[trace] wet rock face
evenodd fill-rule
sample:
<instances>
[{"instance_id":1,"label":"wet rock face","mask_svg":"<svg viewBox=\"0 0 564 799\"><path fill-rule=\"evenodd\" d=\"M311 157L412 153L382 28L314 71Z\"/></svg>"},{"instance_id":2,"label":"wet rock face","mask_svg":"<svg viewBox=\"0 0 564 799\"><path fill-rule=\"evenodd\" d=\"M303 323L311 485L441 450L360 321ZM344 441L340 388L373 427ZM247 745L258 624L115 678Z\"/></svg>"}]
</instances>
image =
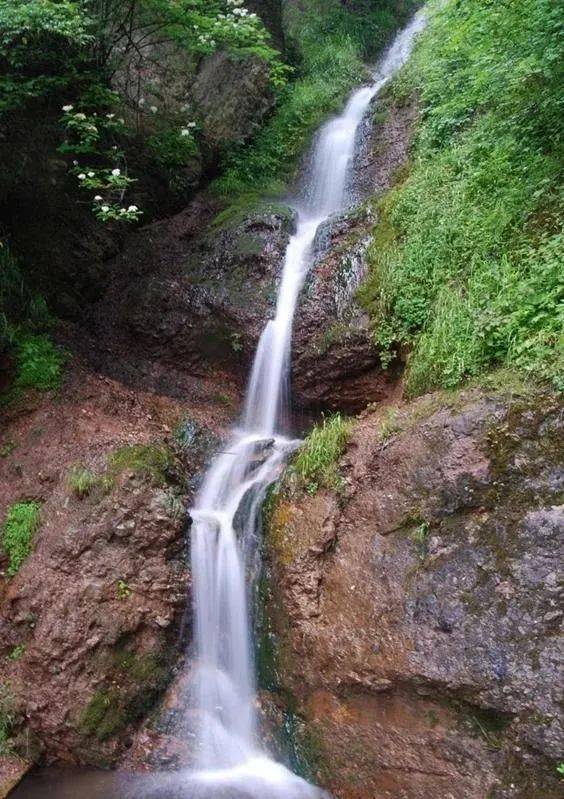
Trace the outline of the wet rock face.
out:
<instances>
[{"instance_id":1,"label":"wet rock face","mask_svg":"<svg viewBox=\"0 0 564 799\"><path fill-rule=\"evenodd\" d=\"M381 400L390 395L397 380L397 374L383 371L372 339L368 316L356 301L355 294L366 272L366 256L369 243L369 217L363 211L356 214L330 219L319 230L315 243L315 261L301 296L295 323L292 358L292 385L295 402L301 407L339 409L355 413L371 402Z\"/></svg>"},{"instance_id":2,"label":"wet rock face","mask_svg":"<svg viewBox=\"0 0 564 799\"><path fill-rule=\"evenodd\" d=\"M244 376L266 319L273 314L277 284L287 243L293 227L293 214L282 205L246 216L243 220L205 228L211 217L209 209L194 207L175 217L144 229L114 265L114 279L105 298L96 309L90 321L91 329L110 342L115 351L123 352L129 362L141 359L158 362L160 366L195 375L206 375L223 368L239 379ZM108 360L116 362L113 354Z\"/></svg>"},{"instance_id":3,"label":"wet rock face","mask_svg":"<svg viewBox=\"0 0 564 799\"><path fill-rule=\"evenodd\" d=\"M469 799L548 799L560 795L555 770L564 742L561 715L561 583L558 576L564 545L562 494L561 409L552 396L508 400L467 392L446 407L440 397L425 398L383 419L369 413L360 420L340 467L345 487L340 497L324 490L312 497L281 495L271 521L274 579L287 615L285 622L278 621L282 656L281 671L308 722L322 782L340 799L465 797Z\"/></svg>"},{"instance_id":4,"label":"wet rock face","mask_svg":"<svg viewBox=\"0 0 564 799\"><path fill-rule=\"evenodd\" d=\"M204 136L208 145L215 150L224 145L245 142L259 126L265 115L275 102L271 88L268 64L260 58L251 56L247 58L235 57L224 51L218 51L204 60L190 90L202 120Z\"/></svg>"},{"instance_id":5,"label":"wet rock face","mask_svg":"<svg viewBox=\"0 0 564 799\"><path fill-rule=\"evenodd\" d=\"M357 300L356 294L367 272L372 231L378 211L374 204L365 208L358 204L368 199L379 198L397 179L398 170L407 160L412 128L418 110L412 104L398 107L392 98L380 97L375 100L359 131L359 139L349 187L349 201L357 207L345 216L330 219L320 229L315 244L316 258L302 294L296 318L293 352L293 387L295 401L303 407L358 412L372 402L382 401L394 394L401 371L399 362L387 371L382 368L373 340L369 317Z\"/></svg>"}]
</instances>

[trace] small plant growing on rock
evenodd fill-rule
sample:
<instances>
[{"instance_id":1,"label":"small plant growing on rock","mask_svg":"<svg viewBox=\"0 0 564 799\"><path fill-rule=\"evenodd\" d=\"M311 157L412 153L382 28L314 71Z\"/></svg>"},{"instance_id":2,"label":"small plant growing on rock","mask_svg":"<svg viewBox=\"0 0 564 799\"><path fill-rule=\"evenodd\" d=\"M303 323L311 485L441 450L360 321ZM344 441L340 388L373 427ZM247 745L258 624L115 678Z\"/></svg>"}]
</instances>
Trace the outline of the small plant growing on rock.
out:
<instances>
[{"instance_id":1,"label":"small plant growing on rock","mask_svg":"<svg viewBox=\"0 0 564 799\"><path fill-rule=\"evenodd\" d=\"M338 461L346 446L351 427L351 422L338 414L324 418L322 422L314 428L306 440L302 448L297 455L291 468L291 472L297 479L299 485L312 495L316 493L320 487L336 489L340 487L341 481L338 471Z\"/></svg>"},{"instance_id":2,"label":"small plant growing on rock","mask_svg":"<svg viewBox=\"0 0 564 799\"><path fill-rule=\"evenodd\" d=\"M117 583L116 594L118 599L124 601L131 597L133 592L126 581L120 578Z\"/></svg>"},{"instance_id":3,"label":"small plant growing on rock","mask_svg":"<svg viewBox=\"0 0 564 799\"><path fill-rule=\"evenodd\" d=\"M0 684L0 756L5 756L10 754L12 750L11 741L12 731L17 719L14 698L9 686L4 684Z\"/></svg>"},{"instance_id":4,"label":"small plant growing on rock","mask_svg":"<svg viewBox=\"0 0 564 799\"><path fill-rule=\"evenodd\" d=\"M412 534L412 538L414 542L420 559L424 559L427 553L429 530L429 525L426 521L422 521L415 529Z\"/></svg>"},{"instance_id":5,"label":"small plant growing on rock","mask_svg":"<svg viewBox=\"0 0 564 799\"><path fill-rule=\"evenodd\" d=\"M81 499L89 495L98 482L98 477L85 467L77 466L73 466L70 470L68 478L68 484L73 493L79 498Z\"/></svg>"},{"instance_id":6,"label":"small plant growing on rock","mask_svg":"<svg viewBox=\"0 0 564 799\"><path fill-rule=\"evenodd\" d=\"M560 762L556 767L556 771L560 777L561 781L564 781L564 762Z\"/></svg>"},{"instance_id":7,"label":"small plant growing on rock","mask_svg":"<svg viewBox=\"0 0 564 799\"><path fill-rule=\"evenodd\" d=\"M387 441L393 435L400 430L400 425L397 416L397 410L390 408L385 412L380 421L378 430L380 438L383 442Z\"/></svg>"},{"instance_id":8,"label":"small plant growing on rock","mask_svg":"<svg viewBox=\"0 0 564 799\"><path fill-rule=\"evenodd\" d=\"M18 571L21 565L31 551L33 540L40 523L40 506L38 502L29 501L16 503L10 506L2 530L2 540L3 546L9 558L8 574L13 577Z\"/></svg>"},{"instance_id":9,"label":"small plant growing on rock","mask_svg":"<svg viewBox=\"0 0 564 799\"><path fill-rule=\"evenodd\" d=\"M20 659L24 654L26 650L26 644L18 644L13 648L8 657L12 661L16 661Z\"/></svg>"}]
</instances>

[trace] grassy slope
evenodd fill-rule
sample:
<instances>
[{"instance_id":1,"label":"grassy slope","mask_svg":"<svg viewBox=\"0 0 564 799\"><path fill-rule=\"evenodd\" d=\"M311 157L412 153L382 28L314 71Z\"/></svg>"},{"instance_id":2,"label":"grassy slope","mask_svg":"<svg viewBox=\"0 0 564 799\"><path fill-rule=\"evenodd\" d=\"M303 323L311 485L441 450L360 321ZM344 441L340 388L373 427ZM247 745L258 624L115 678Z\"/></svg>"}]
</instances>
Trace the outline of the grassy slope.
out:
<instances>
[{"instance_id":1,"label":"grassy slope","mask_svg":"<svg viewBox=\"0 0 564 799\"><path fill-rule=\"evenodd\" d=\"M392 88L397 98L419 96L422 110L409 176L384 199L371 253L371 270L360 297L373 319L376 340L385 356L404 346L411 348L407 377L407 390L413 395L437 387L452 387L496 364L514 367L563 387L563 257L561 172L563 97L560 86L564 56L562 14L553 0L521 0L517 3L486 0L447 1L433 16L410 64Z\"/></svg>"}]
</instances>

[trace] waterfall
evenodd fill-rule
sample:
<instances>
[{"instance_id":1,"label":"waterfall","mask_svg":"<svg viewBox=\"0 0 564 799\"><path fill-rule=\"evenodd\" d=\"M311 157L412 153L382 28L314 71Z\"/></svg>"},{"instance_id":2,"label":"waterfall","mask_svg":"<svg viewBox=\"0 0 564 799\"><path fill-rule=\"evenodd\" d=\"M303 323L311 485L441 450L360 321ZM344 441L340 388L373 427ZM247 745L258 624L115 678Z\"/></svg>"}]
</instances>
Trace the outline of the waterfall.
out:
<instances>
[{"instance_id":1,"label":"waterfall","mask_svg":"<svg viewBox=\"0 0 564 799\"><path fill-rule=\"evenodd\" d=\"M297 202L297 228L288 245L274 318L266 324L255 356L242 422L207 473L192 510L191 550L195 623L195 663L192 676L194 707L191 712L197 717L196 764L186 779L193 793L198 796L261 799L311 799L323 794L270 759L259 745L255 704L255 684L248 586L257 549L257 521L266 490L280 475L287 457L297 443L280 434L289 370L293 319L299 294L311 262L312 245L319 226L330 216L346 209L347 183L354 155L357 130L373 98L407 59L416 33L423 27L423 17L417 16L397 37L376 68L373 85L355 91L341 115L328 121L317 137L311 157L311 168L301 201Z\"/></svg>"}]
</instances>

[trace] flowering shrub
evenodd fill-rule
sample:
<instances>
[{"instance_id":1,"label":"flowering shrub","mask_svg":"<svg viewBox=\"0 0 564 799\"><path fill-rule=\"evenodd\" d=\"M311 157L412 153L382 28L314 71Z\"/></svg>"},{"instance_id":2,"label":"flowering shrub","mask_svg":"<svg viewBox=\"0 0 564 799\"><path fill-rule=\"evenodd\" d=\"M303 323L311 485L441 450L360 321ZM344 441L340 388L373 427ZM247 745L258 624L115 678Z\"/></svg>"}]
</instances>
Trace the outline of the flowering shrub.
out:
<instances>
[{"instance_id":1,"label":"flowering shrub","mask_svg":"<svg viewBox=\"0 0 564 799\"><path fill-rule=\"evenodd\" d=\"M65 140L59 150L74 157L72 170L82 190L91 192L94 215L102 221L137 221L142 211L124 199L132 180L127 174L125 154L121 149L126 136L125 122L113 113L123 99L109 91L109 77L128 64L133 54L140 65L158 41L159 45L173 43L191 55L193 64L219 47L257 55L270 63L272 83L279 86L285 81L286 71L278 52L270 46L268 33L259 17L248 10L242 0L117 0L110 3L93 0L0 0L0 115L34 99L48 98L62 105ZM196 122L187 118L160 120L160 107L140 96L138 103L136 133L145 136L150 153L167 173L172 186L182 168L199 153Z\"/></svg>"},{"instance_id":2,"label":"flowering shrub","mask_svg":"<svg viewBox=\"0 0 564 799\"><path fill-rule=\"evenodd\" d=\"M91 114L76 110L72 104L67 104L62 107L63 113L62 121L67 133L65 142L59 148L62 152L89 156L110 161L113 166L82 166L75 158L71 171L76 177L80 188L93 194L93 212L100 221L107 222L111 221L134 222L140 218L142 211L135 205L123 205L127 189L135 180L127 175L124 165L124 154L117 144L109 144L125 131L124 119L117 119L113 113L99 115L95 112Z\"/></svg>"}]
</instances>

